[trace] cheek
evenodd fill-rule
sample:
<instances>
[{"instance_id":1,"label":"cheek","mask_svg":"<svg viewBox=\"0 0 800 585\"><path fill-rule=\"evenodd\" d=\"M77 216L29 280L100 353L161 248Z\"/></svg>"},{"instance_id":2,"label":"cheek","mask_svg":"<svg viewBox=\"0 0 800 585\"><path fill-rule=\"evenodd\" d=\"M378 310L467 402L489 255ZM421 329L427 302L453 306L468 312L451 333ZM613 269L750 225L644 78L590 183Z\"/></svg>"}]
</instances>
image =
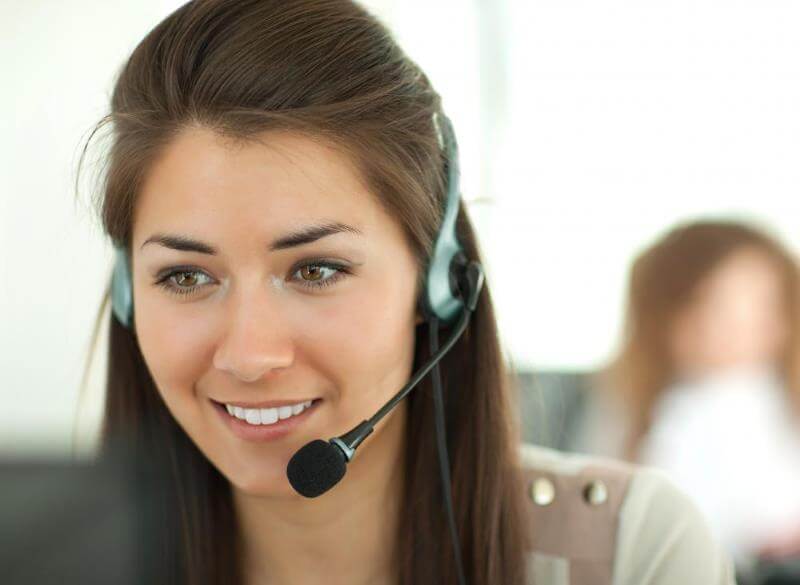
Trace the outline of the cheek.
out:
<instances>
[{"instance_id":1,"label":"cheek","mask_svg":"<svg viewBox=\"0 0 800 585\"><path fill-rule=\"evenodd\" d=\"M379 406L402 387L408 378L413 359L415 332L413 289L376 285L360 286L357 292L320 307L314 318L320 325L316 334L307 333L300 345L309 349L314 365L333 381L338 391L338 399L342 408L356 407L363 417L365 402L373 406Z\"/></svg>"},{"instance_id":2,"label":"cheek","mask_svg":"<svg viewBox=\"0 0 800 585\"><path fill-rule=\"evenodd\" d=\"M205 368L203 362L207 353L208 327L197 321L181 318L180 312L146 293L137 298L136 331L143 356L157 387L170 407L179 403L182 399L190 397L194 383L202 374Z\"/></svg>"},{"instance_id":3,"label":"cheek","mask_svg":"<svg viewBox=\"0 0 800 585\"><path fill-rule=\"evenodd\" d=\"M711 355L722 358L733 358L740 355L745 356L755 351L756 347L761 344L760 340L763 336L763 306L748 294L741 294L733 292L707 307L704 322L705 339L707 347L707 352Z\"/></svg>"}]
</instances>

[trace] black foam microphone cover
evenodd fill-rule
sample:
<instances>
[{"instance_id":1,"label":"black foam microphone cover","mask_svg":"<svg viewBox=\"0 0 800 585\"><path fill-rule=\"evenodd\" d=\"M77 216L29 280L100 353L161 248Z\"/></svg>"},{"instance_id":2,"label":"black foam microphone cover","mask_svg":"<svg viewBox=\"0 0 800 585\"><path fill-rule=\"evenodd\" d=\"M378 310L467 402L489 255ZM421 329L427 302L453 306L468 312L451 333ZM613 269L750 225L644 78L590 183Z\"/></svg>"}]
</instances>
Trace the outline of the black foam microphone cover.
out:
<instances>
[{"instance_id":1,"label":"black foam microphone cover","mask_svg":"<svg viewBox=\"0 0 800 585\"><path fill-rule=\"evenodd\" d=\"M339 482L346 472L347 460L341 449L329 442L318 439L307 444L297 451L290 460L287 467L287 475L291 485L297 492L306 497L313 498L323 494Z\"/></svg>"}]
</instances>

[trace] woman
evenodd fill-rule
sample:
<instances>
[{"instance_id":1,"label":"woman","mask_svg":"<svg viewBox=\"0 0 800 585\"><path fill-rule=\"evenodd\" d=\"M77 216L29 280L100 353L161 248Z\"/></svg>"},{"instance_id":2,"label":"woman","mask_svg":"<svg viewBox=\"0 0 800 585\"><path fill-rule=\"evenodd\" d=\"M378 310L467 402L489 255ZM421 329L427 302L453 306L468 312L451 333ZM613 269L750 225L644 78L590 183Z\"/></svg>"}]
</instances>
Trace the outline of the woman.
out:
<instances>
[{"instance_id":1,"label":"woman","mask_svg":"<svg viewBox=\"0 0 800 585\"><path fill-rule=\"evenodd\" d=\"M130 260L134 310L130 328L115 314L111 321L104 440L126 436L150 456L173 464L164 522L175 540L164 550L173 566L169 583L283 584L306 583L457 583L458 568L440 492L430 383L427 378L363 441L342 482L320 497L308 500L295 493L285 474L290 456L310 440L337 436L376 412L428 357L429 326L417 300L426 285L424 275L442 222L448 161L435 120L443 116L439 98L420 69L402 53L385 28L359 6L347 0L242 1L190 1L158 25L134 51L117 79L108 119L114 130L101 203L103 227ZM729 583L727 566L692 506L655 473L563 457L528 447L521 449L489 293L484 287L466 332L441 362L453 502L464 574L468 584L665 583ZM479 259L474 232L465 211L459 207L455 231L468 259Z\"/></svg>"},{"instance_id":2,"label":"woman","mask_svg":"<svg viewBox=\"0 0 800 585\"><path fill-rule=\"evenodd\" d=\"M720 539L743 567L755 556L800 556L800 332L800 274L794 258L782 245L757 229L738 222L696 221L676 227L637 257L631 273L626 335L621 353L610 370L610 387L617 391L627 436L621 455L664 469L700 505Z\"/></svg>"}]
</instances>

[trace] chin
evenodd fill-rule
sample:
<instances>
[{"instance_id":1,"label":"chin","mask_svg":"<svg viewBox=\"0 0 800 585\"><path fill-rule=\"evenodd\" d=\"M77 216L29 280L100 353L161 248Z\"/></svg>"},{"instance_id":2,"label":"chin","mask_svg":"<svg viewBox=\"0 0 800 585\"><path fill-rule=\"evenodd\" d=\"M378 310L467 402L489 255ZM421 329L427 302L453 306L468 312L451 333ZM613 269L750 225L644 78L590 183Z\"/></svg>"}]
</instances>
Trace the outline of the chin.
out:
<instances>
[{"instance_id":1,"label":"chin","mask_svg":"<svg viewBox=\"0 0 800 585\"><path fill-rule=\"evenodd\" d=\"M305 498L296 492L287 480L282 483L266 481L259 483L240 485L234 485L235 490L244 495L255 498L290 499L305 500Z\"/></svg>"},{"instance_id":2,"label":"chin","mask_svg":"<svg viewBox=\"0 0 800 585\"><path fill-rule=\"evenodd\" d=\"M296 496L302 497L294 491L289 482L285 472L285 465L279 469L271 468L252 470L250 472L229 474L223 473L235 490L245 495L256 497L276 497L280 498Z\"/></svg>"}]
</instances>

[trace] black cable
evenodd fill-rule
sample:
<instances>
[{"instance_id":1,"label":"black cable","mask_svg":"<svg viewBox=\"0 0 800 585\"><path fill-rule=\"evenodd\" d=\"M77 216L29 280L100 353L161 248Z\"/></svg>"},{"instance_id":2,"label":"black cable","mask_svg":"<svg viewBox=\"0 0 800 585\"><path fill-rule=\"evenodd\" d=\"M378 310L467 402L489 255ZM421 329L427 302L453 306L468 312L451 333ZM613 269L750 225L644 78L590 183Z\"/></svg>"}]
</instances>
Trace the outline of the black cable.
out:
<instances>
[{"instance_id":1,"label":"black cable","mask_svg":"<svg viewBox=\"0 0 800 585\"><path fill-rule=\"evenodd\" d=\"M460 545L452 505L450 470L446 439L445 417L441 378L438 362L431 371L435 409L436 442L443 490L458 578L460 585L466 585L461 556ZM432 317L429 321L429 343L431 355L435 355L438 349L438 320Z\"/></svg>"}]
</instances>

